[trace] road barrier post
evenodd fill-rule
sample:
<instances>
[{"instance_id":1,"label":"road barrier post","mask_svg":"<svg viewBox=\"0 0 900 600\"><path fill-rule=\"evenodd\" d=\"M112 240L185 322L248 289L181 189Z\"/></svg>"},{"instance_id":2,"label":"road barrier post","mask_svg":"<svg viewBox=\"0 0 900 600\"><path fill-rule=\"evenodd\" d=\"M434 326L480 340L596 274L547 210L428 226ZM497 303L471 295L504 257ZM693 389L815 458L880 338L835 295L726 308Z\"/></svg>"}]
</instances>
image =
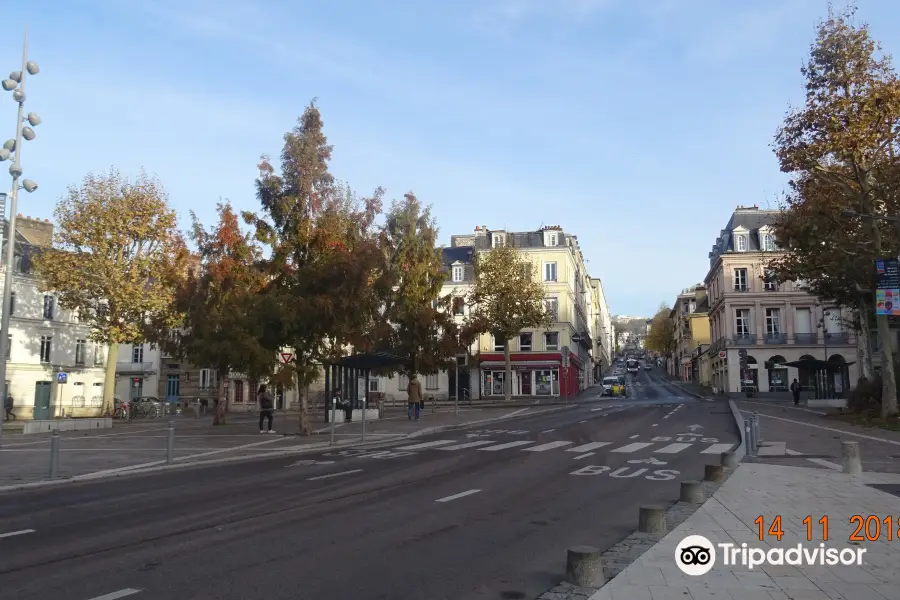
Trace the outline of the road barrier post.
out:
<instances>
[{"instance_id":1,"label":"road barrier post","mask_svg":"<svg viewBox=\"0 0 900 600\"><path fill-rule=\"evenodd\" d=\"M638 531L642 533L659 534L663 534L667 532L666 515L666 509L660 506L641 506L639 510L639 524Z\"/></svg>"},{"instance_id":2,"label":"road barrier post","mask_svg":"<svg viewBox=\"0 0 900 600\"><path fill-rule=\"evenodd\" d=\"M174 421L169 421L168 425L167 438L166 464L172 465L174 461L175 433Z\"/></svg>"},{"instance_id":3,"label":"road barrier post","mask_svg":"<svg viewBox=\"0 0 900 600\"><path fill-rule=\"evenodd\" d=\"M691 504L698 504L703 503L705 498L701 481L689 481L681 481L680 497L680 501Z\"/></svg>"},{"instance_id":4,"label":"road barrier post","mask_svg":"<svg viewBox=\"0 0 900 600\"><path fill-rule=\"evenodd\" d=\"M59 455L59 430L53 430L51 438L50 451L50 458L49 479L55 479L58 477Z\"/></svg>"},{"instance_id":5,"label":"road barrier post","mask_svg":"<svg viewBox=\"0 0 900 600\"><path fill-rule=\"evenodd\" d=\"M565 578L568 583L581 587L599 587L605 582L605 578L600 550L590 546L575 546L567 549L566 572Z\"/></svg>"},{"instance_id":6,"label":"road barrier post","mask_svg":"<svg viewBox=\"0 0 900 600\"><path fill-rule=\"evenodd\" d=\"M753 436L755 451L759 448L760 435L759 424L759 418L758 413L754 413L751 417L751 426L753 430Z\"/></svg>"},{"instance_id":7,"label":"road barrier post","mask_svg":"<svg viewBox=\"0 0 900 600\"><path fill-rule=\"evenodd\" d=\"M336 410L337 398L333 396L332 401L332 407L330 421L330 445L334 445L335 437L335 426Z\"/></svg>"},{"instance_id":8,"label":"road barrier post","mask_svg":"<svg viewBox=\"0 0 900 600\"><path fill-rule=\"evenodd\" d=\"M842 471L848 474L859 474L862 472L860 451L858 442L850 441L841 441Z\"/></svg>"},{"instance_id":9,"label":"road barrier post","mask_svg":"<svg viewBox=\"0 0 900 600\"><path fill-rule=\"evenodd\" d=\"M744 426L745 436L747 455L754 455L756 452L756 448L755 443L753 439L753 429L751 423L749 419L744 419Z\"/></svg>"},{"instance_id":10,"label":"road barrier post","mask_svg":"<svg viewBox=\"0 0 900 600\"><path fill-rule=\"evenodd\" d=\"M721 465L709 465L708 463L705 467L705 473L704 477L705 481L719 483L724 480L724 467Z\"/></svg>"},{"instance_id":11,"label":"road barrier post","mask_svg":"<svg viewBox=\"0 0 900 600\"><path fill-rule=\"evenodd\" d=\"M361 441L365 442L366 433L367 411L367 405L365 396L361 399L362 405L362 430Z\"/></svg>"}]
</instances>

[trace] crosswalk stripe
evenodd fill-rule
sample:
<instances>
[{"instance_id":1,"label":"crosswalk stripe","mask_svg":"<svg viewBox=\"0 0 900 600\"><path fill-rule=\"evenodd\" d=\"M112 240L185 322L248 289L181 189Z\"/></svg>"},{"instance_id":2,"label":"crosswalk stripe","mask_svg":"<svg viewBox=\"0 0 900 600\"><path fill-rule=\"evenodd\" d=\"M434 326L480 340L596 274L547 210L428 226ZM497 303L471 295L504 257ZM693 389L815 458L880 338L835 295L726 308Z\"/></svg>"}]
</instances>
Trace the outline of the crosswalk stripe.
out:
<instances>
[{"instance_id":1,"label":"crosswalk stripe","mask_svg":"<svg viewBox=\"0 0 900 600\"><path fill-rule=\"evenodd\" d=\"M458 450L467 448L471 448L496 443L495 441L489 440L480 440L451 446L446 446L437 448L435 449L442 450Z\"/></svg>"},{"instance_id":2,"label":"crosswalk stripe","mask_svg":"<svg viewBox=\"0 0 900 600\"><path fill-rule=\"evenodd\" d=\"M710 446L701 452L701 454L718 454L732 450L733 444L719 443Z\"/></svg>"},{"instance_id":3,"label":"crosswalk stripe","mask_svg":"<svg viewBox=\"0 0 900 600\"><path fill-rule=\"evenodd\" d=\"M581 453L591 451L597 448L613 444L612 442L594 442L571 448L567 448L566 451L571 452L577 452Z\"/></svg>"},{"instance_id":4,"label":"crosswalk stripe","mask_svg":"<svg viewBox=\"0 0 900 600\"><path fill-rule=\"evenodd\" d=\"M555 441L551 442L537 446L523 449L523 451L540 452L564 446L572 444L572 442L568 441Z\"/></svg>"},{"instance_id":5,"label":"crosswalk stripe","mask_svg":"<svg viewBox=\"0 0 900 600\"><path fill-rule=\"evenodd\" d=\"M632 453L636 451L653 445L652 443L632 443L625 446L615 449L611 450L611 452L618 453Z\"/></svg>"},{"instance_id":6,"label":"crosswalk stripe","mask_svg":"<svg viewBox=\"0 0 900 600\"><path fill-rule=\"evenodd\" d=\"M672 443L662 448L655 450L655 453L675 454L693 445L692 443Z\"/></svg>"},{"instance_id":7,"label":"crosswalk stripe","mask_svg":"<svg viewBox=\"0 0 900 600\"><path fill-rule=\"evenodd\" d=\"M456 443L457 440L437 440L435 441L426 442L407 446L397 448L393 448L396 450L410 450L419 449L430 448L443 445Z\"/></svg>"},{"instance_id":8,"label":"crosswalk stripe","mask_svg":"<svg viewBox=\"0 0 900 600\"><path fill-rule=\"evenodd\" d=\"M519 440L517 441L509 442L493 446L483 448L479 448L480 451L497 451L515 447L536 443L531 440Z\"/></svg>"}]
</instances>

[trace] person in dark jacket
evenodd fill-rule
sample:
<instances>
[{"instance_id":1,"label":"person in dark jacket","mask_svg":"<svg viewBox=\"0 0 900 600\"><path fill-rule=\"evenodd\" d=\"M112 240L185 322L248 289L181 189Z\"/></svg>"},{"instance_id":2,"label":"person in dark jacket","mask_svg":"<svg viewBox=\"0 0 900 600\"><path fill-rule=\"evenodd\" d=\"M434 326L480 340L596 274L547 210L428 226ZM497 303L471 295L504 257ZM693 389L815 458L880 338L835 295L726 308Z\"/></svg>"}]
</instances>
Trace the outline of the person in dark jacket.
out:
<instances>
[{"instance_id":1,"label":"person in dark jacket","mask_svg":"<svg viewBox=\"0 0 900 600\"><path fill-rule=\"evenodd\" d=\"M795 378L790 387L790 389L793 395L793 401L795 405L799 405L801 389L801 387L797 379Z\"/></svg>"},{"instance_id":2,"label":"person in dark jacket","mask_svg":"<svg viewBox=\"0 0 900 600\"><path fill-rule=\"evenodd\" d=\"M272 395L267 392L267 386L263 384L259 387L257 395L259 407L259 423L260 433L276 433L273 428L274 408L274 399ZM268 420L268 425L267 429L263 429L264 418Z\"/></svg>"},{"instance_id":3,"label":"person in dark jacket","mask_svg":"<svg viewBox=\"0 0 900 600\"><path fill-rule=\"evenodd\" d=\"M17 418L13 412L14 403L14 399L12 395L7 395L4 402L5 420L14 420Z\"/></svg>"}]
</instances>

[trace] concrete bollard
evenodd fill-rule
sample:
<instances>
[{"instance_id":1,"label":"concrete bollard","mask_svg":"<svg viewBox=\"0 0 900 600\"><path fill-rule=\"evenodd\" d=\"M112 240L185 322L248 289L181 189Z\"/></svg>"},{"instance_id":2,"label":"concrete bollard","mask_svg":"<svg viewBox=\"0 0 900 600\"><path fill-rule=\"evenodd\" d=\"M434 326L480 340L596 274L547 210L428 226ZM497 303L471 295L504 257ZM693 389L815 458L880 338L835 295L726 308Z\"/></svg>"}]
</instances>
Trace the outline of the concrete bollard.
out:
<instances>
[{"instance_id":1,"label":"concrete bollard","mask_svg":"<svg viewBox=\"0 0 900 600\"><path fill-rule=\"evenodd\" d=\"M581 587L600 587L605 581L605 577L599 548L589 546L575 546L567 550L566 570L565 579L568 583Z\"/></svg>"},{"instance_id":2,"label":"concrete bollard","mask_svg":"<svg viewBox=\"0 0 900 600\"><path fill-rule=\"evenodd\" d=\"M56 479L58 476L59 450L59 430L53 430L51 438L50 451L49 479Z\"/></svg>"},{"instance_id":3,"label":"concrete bollard","mask_svg":"<svg viewBox=\"0 0 900 600\"><path fill-rule=\"evenodd\" d=\"M174 461L175 430L174 423L173 421L169 421L168 427L166 460L166 464L172 465Z\"/></svg>"},{"instance_id":4,"label":"concrete bollard","mask_svg":"<svg viewBox=\"0 0 900 600\"><path fill-rule=\"evenodd\" d=\"M745 419L744 422L745 437L746 447L746 451L748 455L754 455L756 451L755 441L753 438L753 430L752 425L749 419Z\"/></svg>"},{"instance_id":5,"label":"concrete bollard","mask_svg":"<svg viewBox=\"0 0 900 600\"><path fill-rule=\"evenodd\" d=\"M739 462L737 456L734 452L722 452L721 455L721 463L723 467L731 469L737 468Z\"/></svg>"},{"instance_id":6,"label":"concrete bollard","mask_svg":"<svg viewBox=\"0 0 900 600\"><path fill-rule=\"evenodd\" d=\"M759 418L758 413L753 413L751 420L751 426L753 434L754 446L754 451L758 450L760 443L760 439Z\"/></svg>"},{"instance_id":7,"label":"concrete bollard","mask_svg":"<svg viewBox=\"0 0 900 600\"><path fill-rule=\"evenodd\" d=\"M841 441L842 469L844 473L851 474L859 474L862 472L860 452L858 442L848 441Z\"/></svg>"},{"instance_id":8,"label":"concrete bollard","mask_svg":"<svg viewBox=\"0 0 900 600\"><path fill-rule=\"evenodd\" d=\"M700 481L682 481L681 484L680 501L683 502L693 504L701 504L705 499L702 484Z\"/></svg>"},{"instance_id":9,"label":"concrete bollard","mask_svg":"<svg viewBox=\"0 0 900 600\"><path fill-rule=\"evenodd\" d=\"M639 524L638 531L642 533L659 534L663 534L667 532L666 516L666 512L665 508L658 506L651 506L641 506L639 510Z\"/></svg>"},{"instance_id":10,"label":"concrete bollard","mask_svg":"<svg viewBox=\"0 0 900 600\"><path fill-rule=\"evenodd\" d=\"M709 465L705 465L705 469L704 480L706 481L718 483L722 482L724 479L724 467L721 465L711 465L707 464Z\"/></svg>"}]
</instances>

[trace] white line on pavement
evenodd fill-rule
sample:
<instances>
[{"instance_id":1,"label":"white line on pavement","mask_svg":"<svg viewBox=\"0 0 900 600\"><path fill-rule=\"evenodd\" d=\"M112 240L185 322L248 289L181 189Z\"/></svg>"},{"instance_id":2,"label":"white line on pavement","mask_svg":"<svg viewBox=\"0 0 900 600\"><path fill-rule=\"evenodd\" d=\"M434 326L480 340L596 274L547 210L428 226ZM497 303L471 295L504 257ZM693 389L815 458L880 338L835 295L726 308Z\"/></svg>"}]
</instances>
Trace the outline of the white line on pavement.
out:
<instances>
[{"instance_id":1,"label":"white line on pavement","mask_svg":"<svg viewBox=\"0 0 900 600\"><path fill-rule=\"evenodd\" d=\"M655 427L659 426L657 425L659 424L655 424L655 423L650 426Z\"/></svg>"},{"instance_id":2,"label":"white line on pavement","mask_svg":"<svg viewBox=\"0 0 900 600\"><path fill-rule=\"evenodd\" d=\"M541 433L549 433L555 431L555 428L551 429L550 429L542 431Z\"/></svg>"},{"instance_id":3,"label":"white line on pavement","mask_svg":"<svg viewBox=\"0 0 900 600\"><path fill-rule=\"evenodd\" d=\"M450 446L435 448L438 450L457 450L476 447L490 444L494 444L497 442L490 440L476 440L478 441L469 442L452 446Z\"/></svg>"},{"instance_id":4,"label":"white line on pavement","mask_svg":"<svg viewBox=\"0 0 900 600\"><path fill-rule=\"evenodd\" d=\"M484 451L497 451L520 446L536 443L531 440L520 440L518 441L509 442L497 445L484 448L480 448L479 450Z\"/></svg>"},{"instance_id":5,"label":"white line on pavement","mask_svg":"<svg viewBox=\"0 0 900 600\"><path fill-rule=\"evenodd\" d=\"M17 536L35 532L35 529L25 529L22 530L0 534L0 538L4 538Z\"/></svg>"},{"instance_id":6,"label":"white line on pavement","mask_svg":"<svg viewBox=\"0 0 900 600\"><path fill-rule=\"evenodd\" d=\"M578 422L580 423L578 424L582 424L587 422L587 420L583 420Z\"/></svg>"},{"instance_id":7,"label":"white line on pavement","mask_svg":"<svg viewBox=\"0 0 900 600\"><path fill-rule=\"evenodd\" d=\"M652 443L634 443L615 449L611 450L611 452L618 453L631 453L636 451L653 445Z\"/></svg>"},{"instance_id":8,"label":"white line on pavement","mask_svg":"<svg viewBox=\"0 0 900 600\"><path fill-rule=\"evenodd\" d=\"M555 441L540 445L523 449L524 451L537 452L541 452L564 446L572 444L572 442L568 441Z\"/></svg>"},{"instance_id":9,"label":"white line on pavement","mask_svg":"<svg viewBox=\"0 0 900 600\"><path fill-rule=\"evenodd\" d=\"M396 450L408 450L421 449L439 446L448 444L452 444L456 442L456 440L434 440L436 441L425 442L407 446L402 446L393 449Z\"/></svg>"},{"instance_id":10,"label":"white line on pavement","mask_svg":"<svg viewBox=\"0 0 900 600\"><path fill-rule=\"evenodd\" d=\"M710 446L701 452L701 454L719 454L730 451L734 445L732 444L719 443L721 444L714 444Z\"/></svg>"},{"instance_id":11,"label":"white line on pavement","mask_svg":"<svg viewBox=\"0 0 900 600\"><path fill-rule=\"evenodd\" d=\"M591 412L595 412L600 411L605 409L607 407L601 407L597 408L591 409Z\"/></svg>"},{"instance_id":12,"label":"white line on pavement","mask_svg":"<svg viewBox=\"0 0 900 600\"><path fill-rule=\"evenodd\" d=\"M815 464L834 470L842 470L842 466L838 464L822 459L815 458L807 458L807 460ZM792 456L803 457L804 455L797 451L786 449L785 452L788 455Z\"/></svg>"},{"instance_id":13,"label":"white line on pavement","mask_svg":"<svg viewBox=\"0 0 900 600\"><path fill-rule=\"evenodd\" d=\"M635 435L629 437L631 438L628 439L635 439L641 436L638 434Z\"/></svg>"},{"instance_id":14,"label":"white line on pavement","mask_svg":"<svg viewBox=\"0 0 900 600\"><path fill-rule=\"evenodd\" d=\"M594 452L589 452L575 457L574 456L573 460L578 460L591 456L595 454Z\"/></svg>"},{"instance_id":15,"label":"white line on pavement","mask_svg":"<svg viewBox=\"0 0 900 600\"><path fill-rule=\"evenodd\" d=\"M331 478L355 473L362 472L364 469L356 469L324 475L307 478L308 481L318 480Z\"/></svg>"},{"instance_id":16,"label":"white line on pavement","mask_svg":"<svg viewBox=\"0 0 900 600\"><path fill-rule=\"evenodd\" d=\"M574 452L581 453L591 451L597 448L613 444L611 442L591 442L591 443L580 445L576 447L565 450L569 452Z\"/></svg>"},{"instance_id":17,"label":"white line on pavement","mask_svg":"<svg viewBox=\"0 0 900 600\"><path fill-rule=\"evenodd\" d=\"M673 443L661 448L656 450L655 453L659 453L672 454L680 452L685 449L693 445L690 443Z\"/></svg>"},{"instance_id":18,"label":"white line on pavement","mask_svg":"<svg viewBox=\"0 0 900 600\"><path fill-rule=\"evenodd\" d=\"M139 593L141 589L128 588L100 596L95 597L88 600L115 600Z\"/></svg>"},{"instance_id":19,"label":"white line on pavement","mask_svg":"<svg viewBox=\"0 0 900 600\"><path fill-rule=\"evenodd\" d=\"M467 491L435 500L435 502L440 502L442 503L447 502L464 497L475 494L480 492L481 490L477 489L473 489Z\"/></svg>"},{"instance_id":20,"label":"white line on pavement","mask_svg":"<svg viewBox=\"0 0 900 600\"><path fill-rule=\"evenodd\" d=\"M787 422L810 427L857 437L890 444L900 446L900 441L893 440L857 433L836 428L833 428L820 425L773 416L765 413L755 413L761 416Z\"/></svg>"}]
</instances>

